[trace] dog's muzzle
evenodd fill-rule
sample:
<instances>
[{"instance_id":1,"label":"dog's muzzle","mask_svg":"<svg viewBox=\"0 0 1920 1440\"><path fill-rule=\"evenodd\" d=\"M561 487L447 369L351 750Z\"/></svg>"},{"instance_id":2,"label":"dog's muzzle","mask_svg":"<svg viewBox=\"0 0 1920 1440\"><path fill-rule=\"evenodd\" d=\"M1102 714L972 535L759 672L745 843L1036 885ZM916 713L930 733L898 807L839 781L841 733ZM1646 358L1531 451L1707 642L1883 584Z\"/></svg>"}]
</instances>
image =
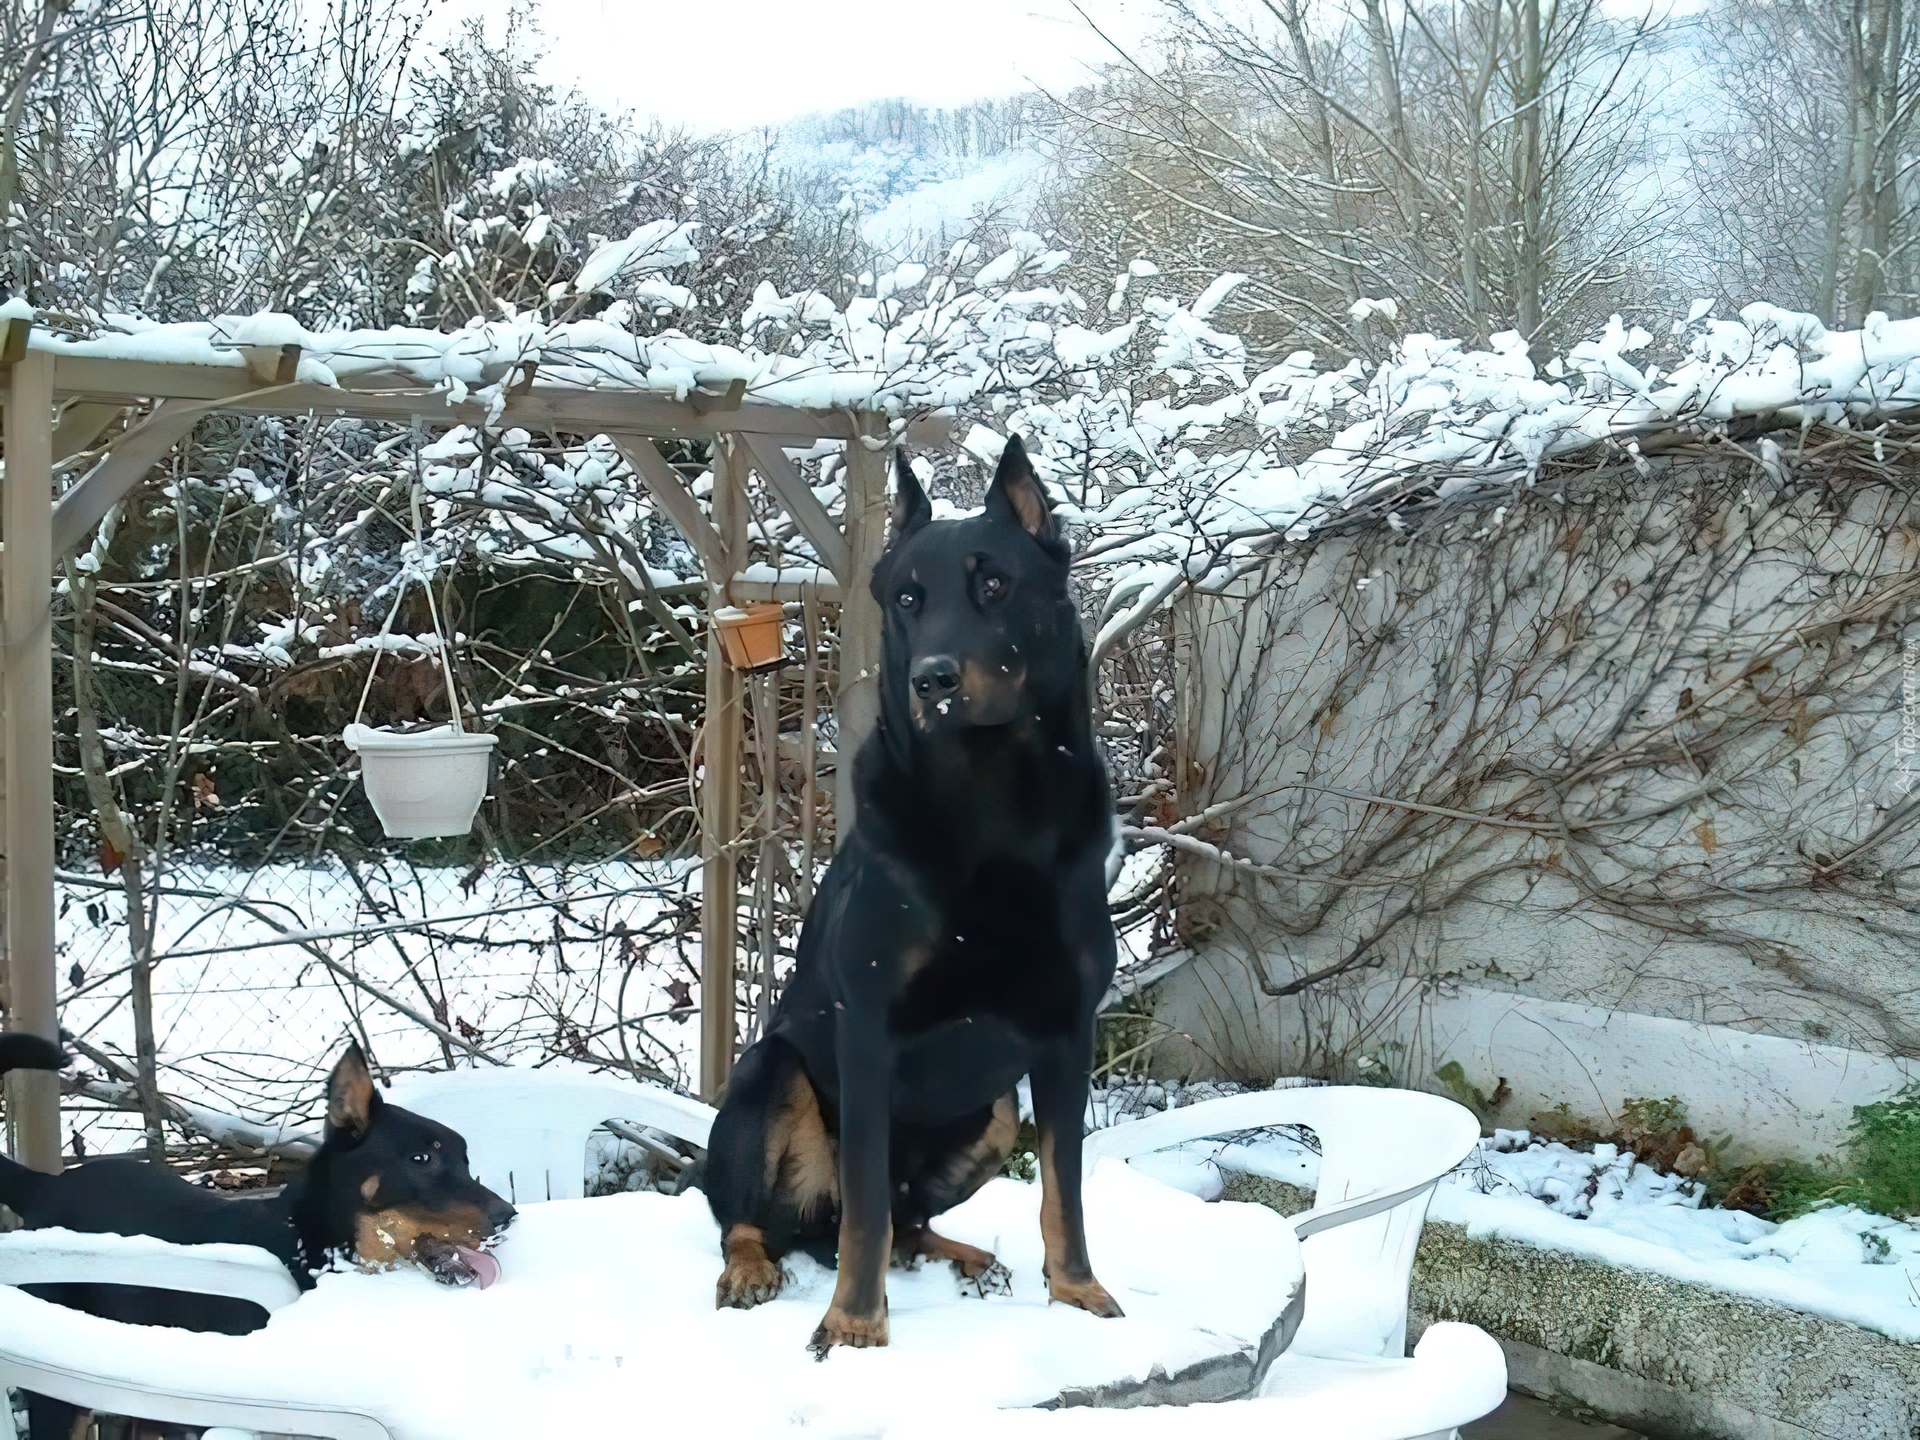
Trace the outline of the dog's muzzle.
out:
<instances>
[{"instance_id":1,"label":"dog's muzzle","mask_svg":"<svg viewBox=\"0 0 1920 1440\"><path fill-rule=\"evenodd\" d=\"M950 656L937 655L923 658L915 662L910 673L910 683L916 697L923 701L935 701L952 696L958 691L961 683L960 665Z\"/></svg>"},{"instance_id":2,"label":"dog's muzzle","mask_svg":"<svg viewBox=\"0 0 1920 1440\"><path fill-rule=\"evenodd\" d=\"M1002 665L997 675L972 659L964 664L947 655L933 655L915 661L908 675L916 724L926 730L945 723L967 726L992 726L1006 723L1021 711L1025 670Z\"/></svg>"}]
</instances>

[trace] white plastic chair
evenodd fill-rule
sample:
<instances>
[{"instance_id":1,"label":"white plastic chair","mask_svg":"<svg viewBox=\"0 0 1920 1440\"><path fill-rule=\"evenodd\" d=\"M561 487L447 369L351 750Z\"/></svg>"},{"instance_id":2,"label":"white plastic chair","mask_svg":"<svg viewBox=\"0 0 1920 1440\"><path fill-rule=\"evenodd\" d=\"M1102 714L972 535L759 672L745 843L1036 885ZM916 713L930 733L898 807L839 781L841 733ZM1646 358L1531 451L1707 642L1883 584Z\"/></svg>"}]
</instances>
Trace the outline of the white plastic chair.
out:
<instances>
[{"instance_id":1,"label":"white plastic chair","mask_svg":"<svg viewBox=\"0 0 1920 1440\"><path fill-rule=\"evenodd\" d=\"M244 1440L259 1433L320 1437L330 1440L391 1440L390 1432L373 1416L349 1409L287 1401L250 1391L239 1374L232 1388L220 1392L177 1386L164 1373L142 1374L123 1358L137 1352L137 1327L72 1312L18 1290L25 1284L84 1283L131 1284L252 1301L270 1312L294 1301L301 1292L281 1262L264 1250L242 1245L173 1245L160 1240L49 1229L0 1235L0 1440L18 1440L8 1389L34 1391L86 1409L220 1431L221 1440ZM94 1373L105 1361L115 1361L111 1378ZM84 1348L72 1342L75 1328L87 1333Z\"/></svg>"},{"instance_id":2,"label":"white plastic chair","mask_svg":"<svg viewBox=\"0 0 1920 1440\"><path fill-rule=\"evenodd\" d=\"M400 1076L384 1095L388 1101L449 1126L464 1136L474 1178L515 1204L583 1197L587 1137L611 1119L663 1131L704 1148L716 1113L711 1107L658 1086L581 1067L556 1065L542 1068L490 1067Z\"/></svg>"},{"instance_id":3,"label":"white plastic chair","mask_svg":"<svg viewBox=\"0 0 1920 1440\"><path fill-rule=\"evenodd\" d=\"M1417 1092L1357 1087L1283 1088L1221 1098L1114 1126L1088 1138L1084 1152L1088 1166L1104 1158L1127 1159L1186 1142L1270 1125L1306 1125L1321 1142L1321 1162L1314 1207L1289 1221L1301 1239L1306 1273L1305 1313L1291 1346L1272 1365L1257 1400L1220 1405L1218 1419L1236 1432L1250 1409L1268 1434L1329 1434L1326 1417L1346 1415L1355 1421L1348 1434L1415 1440L1444 1435L1496 1409L1507 1391L1505 1359L1495 1340L1471 1325L1435 1325L1408 1359L1406 1352L1407 1289L1414 1255L1434 1185L1471 1153L1480 1135L1476 1117L1453 1101ZM1128 1419L1127 1426L1158 1435L1152 1419ZM1371 1410L1386 1429L1362 1423Z\"/></svg>"}]
</instances>

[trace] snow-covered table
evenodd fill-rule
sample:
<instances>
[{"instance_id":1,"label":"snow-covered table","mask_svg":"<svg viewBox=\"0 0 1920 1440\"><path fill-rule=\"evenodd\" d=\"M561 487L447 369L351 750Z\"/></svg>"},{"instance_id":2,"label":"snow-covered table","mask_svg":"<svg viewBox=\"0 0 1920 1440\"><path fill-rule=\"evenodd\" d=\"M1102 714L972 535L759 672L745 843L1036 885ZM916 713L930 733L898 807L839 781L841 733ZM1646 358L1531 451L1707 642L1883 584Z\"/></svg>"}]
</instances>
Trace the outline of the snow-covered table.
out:
<instances>
[{"instance_id":1,"label":"snow-covered table","mask_svg":"<svg viewBox=\"0 0 1920 1440\"><path fill-rule=\"evenodd\" d=\"M998 1179L940 1222L944 1234L994 1250L1013 1272L1012 1294L975 1297L944 1264L889 1275L891 1346L877 1351L836 1351L817 1364L805 1346L832 1290L833 1274L803 1256L788 1261L794 1279L778 1300L748 1312L713 1309L718 1237L702 1196L645 1193L526 1206L499 1251L503 1278L487 1291L449 1289L414 1271L331 1274L257 1333L237 1338L113 1326L0 1287L0 1328L56 1358L86 1356L89 1372L286 1399L320 1400L377 1415L399 1440L523 1440L635 1423L682 1437L868 1435L920 1416L1061 1403L1222 1399L1250 1388L1298 1324L1303 1267L1293 1231L1265 1206L1204 1202L1111 1160L1097 1166L1086 1182L1087 1231L1098 1274L1128 1313L1113 1321L1045 1301L1036 1186Z\"/></svg>"}]
</instances>

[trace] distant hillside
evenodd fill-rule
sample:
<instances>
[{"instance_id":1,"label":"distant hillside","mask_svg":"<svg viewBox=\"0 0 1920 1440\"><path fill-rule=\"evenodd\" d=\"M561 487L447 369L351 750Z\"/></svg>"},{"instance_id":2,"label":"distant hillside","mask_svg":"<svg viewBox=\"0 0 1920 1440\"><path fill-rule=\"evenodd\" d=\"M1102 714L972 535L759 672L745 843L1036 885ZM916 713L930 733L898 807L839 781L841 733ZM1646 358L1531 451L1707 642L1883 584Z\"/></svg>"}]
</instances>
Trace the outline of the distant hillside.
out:
<instances>
[{"instance_id":1,"label":"distant hillside","mask_svg":"<svg viewBox=\"0 0 1920 1440\"><path fill-rule=\"evenodd\" d=\"M784 173L790 186L819 206L854 210L870 243L889 249L906 249L965 231L983 210L1021 218L1027 185L1045 168L1043 144L1052 111L1044 97L1034 94L976 102L950 109L925 108L902 100L878 101L836 112L806 116L750 138L767 147L769 165Z\"/></svg>"}]
</instances>

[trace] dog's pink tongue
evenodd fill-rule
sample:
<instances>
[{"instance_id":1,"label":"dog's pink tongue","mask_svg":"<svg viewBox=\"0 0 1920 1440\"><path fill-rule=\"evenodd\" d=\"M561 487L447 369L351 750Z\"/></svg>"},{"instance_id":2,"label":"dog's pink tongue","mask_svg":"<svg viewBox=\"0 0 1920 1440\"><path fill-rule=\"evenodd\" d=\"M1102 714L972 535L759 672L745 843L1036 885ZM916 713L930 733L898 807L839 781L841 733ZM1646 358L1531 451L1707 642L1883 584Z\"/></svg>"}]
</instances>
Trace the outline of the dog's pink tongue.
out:
<instances>
[{"instance_id":1,"label":"dog's pink tongue","mask_svg":"<svg viewBox=\"0 0 1920 1440\"><path fill-rule=\"evenodd\" d=\"M477 1288L484 1289L489 1287L499 1279L501 1270L498 1260L489 1252L457 1246L456 1250L460 1258L472 1273L472 1284Z\"/></svg>"}]
</instances>

